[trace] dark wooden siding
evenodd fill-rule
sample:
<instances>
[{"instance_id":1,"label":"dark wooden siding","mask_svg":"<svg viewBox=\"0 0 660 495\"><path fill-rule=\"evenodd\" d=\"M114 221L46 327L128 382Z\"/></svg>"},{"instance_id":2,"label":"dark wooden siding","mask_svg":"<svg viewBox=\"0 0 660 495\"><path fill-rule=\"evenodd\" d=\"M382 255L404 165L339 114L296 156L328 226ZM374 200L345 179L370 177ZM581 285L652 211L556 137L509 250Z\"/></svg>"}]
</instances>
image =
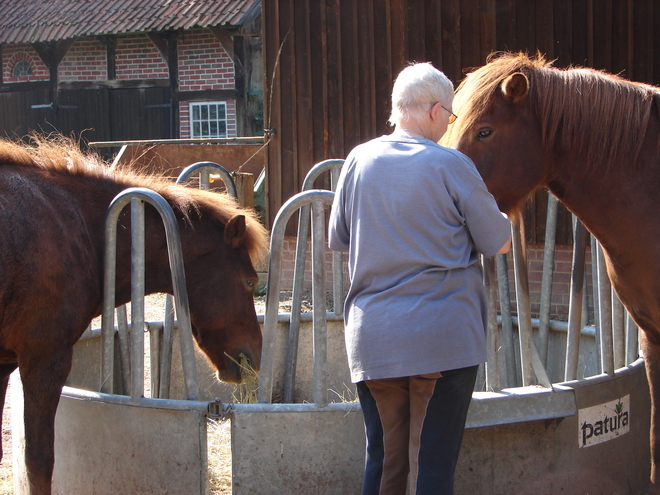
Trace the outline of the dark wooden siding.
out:
<instances>
[{"instance_id":1,"label":"dark wooden siding","mask_svg":"<svg viewBox=\"0 0 660 495\"><path fill-rule=\"evenodd\" d=\"M51 103L48 88L37 82L32 89L28 83L23 85L24 90L0 92L0 133L11 138L20 138L32 131L49 133L55 131L67 135L82 136L84 142L141 139L161 139L174 137L172 133L170 107L169 87L132 88L59 89L56 112L43 106Z\"/></svg>"},{"instance_id":2,"label":"dark wooden siding","mask_svg":"<svg viewBox=\"0 0 660 495\"><path fill-rule=\"evenodd\" d=\"M660 30L660 3L651 0L269 0L262 2L264 64L265 68L265 125L273 130L267 152L267 187L269 216L271 221L284 201L299 191L305 175L315 163L328 158L344 158L354 145L390 131L387 125L393 79L408 61L430 61L457 84L467 69L483 65L491 52L500 50L542 52L558 66L583 65L618 73L630 79L660 85L660 38L653 33ZM536 231L544 224L545 208L542 192L530 207L527 216L531 242L539 242L543 236ZM570 241L569 215L564 211L561 215L560 243Z\"/></svg>"}]
</instances>

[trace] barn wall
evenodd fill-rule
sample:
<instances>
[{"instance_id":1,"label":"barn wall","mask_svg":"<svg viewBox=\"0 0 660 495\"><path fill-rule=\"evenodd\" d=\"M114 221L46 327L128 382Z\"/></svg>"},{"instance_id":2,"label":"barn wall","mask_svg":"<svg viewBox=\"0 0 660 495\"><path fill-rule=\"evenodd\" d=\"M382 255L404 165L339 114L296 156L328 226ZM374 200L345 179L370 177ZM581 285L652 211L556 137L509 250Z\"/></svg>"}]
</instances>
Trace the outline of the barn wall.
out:
<instances>
[{"instance_id":1,"label":"barn wall","mask_svg":"<svg viewBox=\"0 0 660 495\"><path fill-rule=\"evenodd\" d=\"M271 129L267 155L269 215L271 222L283 202L299 191L304 177L313 164L328 158L344 158L353 146L392 130L386 124L390 109L390 95L393 79L408 61L430 61L457 84L467 69L483 65L491 52L501 50L541 52L561 67L577 64L617 73L634 80L660 85L660 37L653 36L654 30L660 29L660 9L653 0L549 0L534 2L526 0L344 0L270 0L262 3L265 80L265 127ZM541 197L528 214L532 242L541 242L545 211L544 201ZM569 215L564 211L558 241L570 242Z\"/></svg>"},{"instance_id":2,"label":"barn wall","mask_svg":"<svg viewBox=\"0 0 660 495\"><path fill-rule=\"evenodd\" d=\"M179 85L174 112L169 111L170 97L168 65L156 45L143 33L116 35L114 52L115 80L108 80L106 45L95 36L77 38L70 46L58 67L57 111L44 107L52 101L49 91L49 71L31 44L3 44L0 51L2 64L2 77L0 81L0 102L6 111L0 113L0 136L21 137L33 130L48 132L56 130L66 135L83 133L83 140L100 141L181 137L190 137L189 102L194 101L227 101L227 128L229 138L239 134L237 123L237 95L233 60L227 50L208 28L183 31L178 41ZM28 62L33 70L33 76L12 77L13 68L21 60Z\"/></svg>"}]
</instances>

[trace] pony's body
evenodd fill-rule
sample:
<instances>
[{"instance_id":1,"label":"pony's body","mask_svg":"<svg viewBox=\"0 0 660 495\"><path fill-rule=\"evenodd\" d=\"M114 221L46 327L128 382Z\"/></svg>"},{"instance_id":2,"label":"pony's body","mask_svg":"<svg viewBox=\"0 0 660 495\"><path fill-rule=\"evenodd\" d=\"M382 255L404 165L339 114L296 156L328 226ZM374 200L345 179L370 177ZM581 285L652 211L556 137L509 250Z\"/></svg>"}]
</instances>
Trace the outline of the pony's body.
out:
<instances>
[{"instance_id":1,"label":"pony's body","mask_svg":"<svg viewBox=\"0 0 660 495\"><path fill-rule=\"evenodd\" d=\"M162 194L174 209L180 229L194 337L225 381L240 382L240 371L236 363L242 353L258 368L261 349L261 335L254 308L252 293L257 277L249 256L260 256L265 248L265 232L251 214L238 209L232 201L224 196L114 172L69 147L42 142L32 151L13 143L0 142L0 398L3 404L9 375L17 366L20 370L25 400L26 463L32 493L49 493L53 464L54 418L62 387L70 371L73 346L93 317L101 313L102 303L105 212L112 199L125 188L135 186L149 187ZM146 292L173 292L164 229L155 210L149 206L146 210ZM125 211L120 217L118 229L116 303L120 305L130 300L130 211Z\"/></svg>"},{"instance_id":2,"label":"pony's body","mask_svg":"<svg viewBox=\"0 0 660 495\"><path fill-rule=\"evenodd\" d=\"M660 465L660 322L660 98L657 88L627 81L617 77L589 69L553 69L540 57L531 59L524 55L505 54L469 75L458 89L453 107L460 117L446 141L472 158L503 211L515 211L526 197L538 187L547 187L579 218L603 246L610 279L620 298L644 333L644 356L652 394L652 486L658 483L656 467Z\"/></svg>"}]
</instances>

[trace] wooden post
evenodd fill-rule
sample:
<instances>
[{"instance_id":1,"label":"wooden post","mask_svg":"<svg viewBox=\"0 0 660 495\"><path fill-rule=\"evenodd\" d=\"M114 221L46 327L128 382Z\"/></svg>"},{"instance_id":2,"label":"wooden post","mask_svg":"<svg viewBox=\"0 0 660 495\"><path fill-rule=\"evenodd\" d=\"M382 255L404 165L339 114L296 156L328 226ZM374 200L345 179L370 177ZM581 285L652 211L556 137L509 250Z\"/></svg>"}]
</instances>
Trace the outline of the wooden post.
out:
<instances>
[{"instance_id":1,"label":"wooden post","mask_svg":"<svg viewBox=\"0 0 660 495\"><path fill-rule=\"evenodd\" d=\"M254 208L254 176L250 173L241 173L233 172L232 174L236 187L239 204L244 207Z\"/></svg>"}]
</instances>

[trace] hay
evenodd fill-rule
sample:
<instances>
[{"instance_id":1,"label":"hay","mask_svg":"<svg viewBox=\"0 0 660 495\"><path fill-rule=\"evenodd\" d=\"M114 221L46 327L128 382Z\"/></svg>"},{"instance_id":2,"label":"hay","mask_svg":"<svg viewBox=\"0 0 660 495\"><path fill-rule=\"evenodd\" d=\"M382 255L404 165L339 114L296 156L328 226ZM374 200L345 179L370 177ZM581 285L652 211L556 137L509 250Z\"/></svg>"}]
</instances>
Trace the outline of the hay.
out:
<instances>
[{"instance_id":1,"label":"hay","mask_svg":"<svg viewBox=\"0 0 660 495\"><path fill-rule=\"evenodd\" d=\"M258 402L258 372L252 367L249 359L243 354L239 354L239 360L237 360L225 353L225 355L239 366L241 373L241 383L235 387L234 393L232 397L235 402L245 404L254 404Z\"/></svg>"}]
</instances>

